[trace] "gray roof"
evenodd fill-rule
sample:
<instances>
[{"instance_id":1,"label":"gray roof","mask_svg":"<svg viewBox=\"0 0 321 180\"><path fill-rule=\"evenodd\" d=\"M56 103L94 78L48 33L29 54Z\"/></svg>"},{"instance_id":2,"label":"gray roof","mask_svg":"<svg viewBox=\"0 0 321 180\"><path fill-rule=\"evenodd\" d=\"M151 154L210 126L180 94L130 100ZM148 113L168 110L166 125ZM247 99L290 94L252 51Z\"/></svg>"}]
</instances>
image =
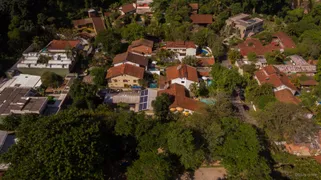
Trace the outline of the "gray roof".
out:
<instances>
[{"instance_id":1,"label":"gray roof","mask_svg":"<svg viewBox=\"0 0 321 180\"><path fill-rule=\"evenodd\" d=\"M47 99L46 97L30 97L31 88L24 88L6 87L0 94L0 115L8 115L12 113L18 113L16 114L25 113L40 113L41 109L46 105Z\"/></svg>"}]
</instances>

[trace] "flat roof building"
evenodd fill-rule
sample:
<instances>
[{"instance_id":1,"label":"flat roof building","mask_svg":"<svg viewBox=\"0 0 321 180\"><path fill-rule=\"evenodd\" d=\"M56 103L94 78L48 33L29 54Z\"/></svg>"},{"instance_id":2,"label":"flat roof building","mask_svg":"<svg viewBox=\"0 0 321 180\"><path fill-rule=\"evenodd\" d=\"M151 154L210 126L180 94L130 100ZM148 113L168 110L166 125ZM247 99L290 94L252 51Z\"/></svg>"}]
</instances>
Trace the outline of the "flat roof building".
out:
<instances>
[{"instance_id":1,"label":"flat roof building","mask_svg":"<svg viewBox=\"0 0 321 180\"><path fill-rule=\"evenodd\" d=\"M259 18L251 18L250 15L241 13L242 14L239 14L229 18L226 22L227 27L230 28L229 30L236 33L241 38L245 38L255 34L262 31L263 29L263 20ZM232 30L236 30L236 32L234 31Z\"/></svg>"},{"instance_id":2,"label":"flat roof building","mask_svg":"<svg viewBox=\"0 0 321 180\"><path fill-rule=\"evenodd\" d=\"M41 77L39 76L32 75L26 74L22 74L15 76L5 82L1 84L0 85L0 92L4 90L7 87L19 87L32 88L36 88L40 87L42 83L41 81Z\"/></svg>"},{"instance_id":3,"label":"flat roof building","mask_svg":"<svg viewBox=\"0 0 321 180\"><path fill-rule=\"evenodd\" d=\"M34 93L33 93L31 88L6 87L0 94L0 116L4 116L12 114L41 114L45 108L47 103L47 98L45 97L33 97Z\"/></svg>"}]
</instances>

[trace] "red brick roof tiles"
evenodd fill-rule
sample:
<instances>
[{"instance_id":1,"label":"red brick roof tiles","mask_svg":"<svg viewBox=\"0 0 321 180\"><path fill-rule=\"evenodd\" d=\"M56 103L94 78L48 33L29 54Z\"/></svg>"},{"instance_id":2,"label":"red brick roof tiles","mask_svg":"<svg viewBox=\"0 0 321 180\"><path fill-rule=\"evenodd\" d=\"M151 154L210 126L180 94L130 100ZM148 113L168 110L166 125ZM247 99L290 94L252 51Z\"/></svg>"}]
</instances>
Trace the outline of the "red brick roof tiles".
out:
<instances>
[{"instance_id":1,"label":"red brick roof tiles","mask_svg":"<svg viewBox=\"0 0 321 180\"><path fill-rule=\"evenodd\" d=\"M148 65L148 59L142 55L140 55L133 53L129 52L125 52L125 53L118 54L114 57L113 61L113 65L114 64L122 63L126 61L132 62L139 65L147 67Z\"/></svg>"},{"instance_id":2,"label":"red brick roof tiles","mask_svg":"<svg viewBox=\"0 0 321 180\"><path fill-rule=\"evenodd\" d=\"M296 47L294 42L293 41L289 36L282 32L279 32L274 34L274 37L278 38L273 40L272 41L270 44L263 46L263 45L259 39L253 38L248 38L243 42L238 45L238 47L242 56L247 56L248 53L253 52L257 54L258 55L264 55L265 53L270 52L277 51L283 49L294 48Z\"/></svg>"},{"instance_id":3,"label":"red brick roof tiles","mask_svg":"<svg viewBox=\"0 0 321 180\"><path fill-rule=\"evenodd\" d=\"M209 66L211 66L215 64L215 60L213 56L212 58L198 58L198 63L197 61L198 66L204 67Z\"/></svg>"},{"instance_id":4,"label":"red brick roof tiles","mask_svg":"<svg viewBox=\"0 0 321 180\"><path fill-rule=\"evenodd\" d=\"M280 86L284 85L293 90L293 91L297 91L297 88L293 85L289 79L285 74L281 72L273 66L269 65L271 66L267 66L255 72L255 76L261 84L268 83L272 85L273 85L274 88L280 87Z\"/></svg>"},{"instance_id":5,"label":"red brick roof tiles","mask_svg":"<svg viewBox=\"0 0 321 180\"><path fill-rule=\"evenodd\" d=\"M300 102L300 100L296 97L293 95L291 91L287 89L285 89L278 91L274 92L276 99L280 101L280 102L287 103L299 104Z\"/></svg>"},{"instance_id":6,"label":"red brick roof tiles","mask_svg":"<svg viewBox=\"0 0 321 180\"><path fill-rule=\"evenodd\" d=\"M136 10L136 9L132 3L130 4L126 4L122 6L121 5L121 9L124 13L128 13Z\"/></svg>"},{"instance_id":7,"label":"red brick roof tiles","mask_svg":"<svg viewBox=\"0 0 321 180\"><path fill-rule=\"evenodd\" d=\"M198 10L199 8L199 4L197 3L189 3L189 5L192 9L193 10Z\"/></svg>"},{"instance_id":8,"label":"red brick roof tiles","mask_svg":"<svg viewBox=\"0 0 321 180\"><path fill-rule=\"evenodd\" d=\"M166 75L167 81L170 81L177 78L185 78L191 81L198 82L198 74L196 68L193 67L188 65L182 64L174 66L173 66L166 68Z\"/></svg>"},{"instance_id":9,"label":"red brick roof tiles","mask_svg":"<svg viewBox=\"0 0 321 180\"><path fill-rule=\"evenodd\" d=\"M128 64L122 64L122 65L111 67L113 68L108 69L107 73L106 78L107 79L115 77L122 75L128 75L139 78L139 79L143 79L144 75L144 70L143 68Z\"/></svg>"},{"instance_id":10,"label":"red brick roof tiles","mask_svg":"<svg viewBox=\"0 0 321 180\"><path fill-rule=\"evenodd\" d=\"M51 41L47 47L48 50L66 50L67 48L71 48L71 49L76 47L80 42L80 40L54 40L52 41Z\"/></svg>"},{"instance_id":11,"label":"red brick roof tiles","mask_svg":"<svg viewBox=\"0 0 321 180\"><path fill-rule=\"evenodd\" d=\"M193 14L190 16L190 20L191 19L193 24L212 24L213 22L213 18L212 16L214 15L208 14Z\"/></svg>"},{"instance_id":12,"label":"red brick roof tiles","mask_svg":"<svg viewBox=\"0 0 321 180\"><path fill-rule=\"evenodd\" d=\"M195 100L191 98L187 97L185 88L183 85L175 84L171 84L169 88L164 90L159 91L158 94L159 95L166 93L175 97L174 101L170 106L170 108L175 108L179 107L190 110L194 111L199 110L202 106L203 104L199 101Z\"/></svg>"}]
</instances>

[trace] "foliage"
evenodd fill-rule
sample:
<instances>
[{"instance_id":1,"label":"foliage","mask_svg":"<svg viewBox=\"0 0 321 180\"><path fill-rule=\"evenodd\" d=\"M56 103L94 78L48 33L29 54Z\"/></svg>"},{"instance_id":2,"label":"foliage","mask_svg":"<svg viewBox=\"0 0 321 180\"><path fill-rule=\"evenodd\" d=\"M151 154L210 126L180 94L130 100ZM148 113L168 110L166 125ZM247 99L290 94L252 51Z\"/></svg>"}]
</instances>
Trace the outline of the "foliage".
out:
<instances>
[{"instance_id":1,"label":"foliage","mask_svg":"<svg viewBox=\"0 0 321 180\"><path fill-rule=\"evenodd\" d=\"M281 52L277 51L276 51L269 53L269 52L264 55L265 59L266 59L268 64L282 64L284 60L284 57Z\"/></svg>"},{"instance_id":2,"label":"foliage","mask_svg":"<svg viewBox=\"0 0 321 180\"><path fill-rule=\"evenodd\" d=\"M256 53L252 52L249 52L247 55L248 60L254 62L258 61L257 60L257 56Z\"/></svg>"},{"instance_id":3,"label":"foliage","mask_svg":"<svg viewBox=\"0 0 321 180\"><path fill-rule=\"evenodd\" d=\"M304 142L308 139L310 135L314 133L315 129L314 123L310 120L306 118L305 113L299 106L292 104L284 104L280 102L276 102L267 105L264 110L260 112L258 116L260 125L265 131L269 138L274 141L280 141L284 140L293 141L294 139L298 142L299 141Z\"/></svg>"},{"instance_id":4,"label":"foliage","mask_svg":"<svg viewBox=\"0 0 321 180\"><path fill-rule=\"evenodd\" d=\"M73 106L84 109L94 109L96 106L100 101L96 95L97 90L97 86L89 84L84 83L79 80L75 80L73 84L70 89L70 95L73 101Z\"/></svg>"},{"instance_id":5,"label":"foliage","mask_svg":"<svg viewBox=\"0 0 321 180\"><path fill-rule=\"evenodd\" d=\"M169 126L170 129L169 129L167 134L168 148L170 152L180 156L180 162L184 165L186 169L195 169L200 166L202 162L204 159L204 152L195 148L194 138L191 130L187 130L184 128L174 123Z\"/></svg>"},{"instance_id":6,"label":"foliage","mask_svg":"<svg viewBox=\"0 0 321 180\"><path fill-rule=\"evenodd\" d=\"M54 116L47 116L39 118L34 118L23 122L19 127L16 135L20 142L15 144L3 158L3 161L10 162L10 166L4 178L5 179L70 179L103 179L103 168L106 159L113 159L114 153L105 153L113 151L117 144L116 137L111 134L111 128L109 124L113 121L112 116L102 118L99 113L95 114L85 111L70 110Z\"/></svg>"},{"instance_id":7,"label":"foliage","mask_svg":"<svg viewBox=\"0 0 321 180\"><path fill-rule=\"evenodd\" d=\"M97 36L96 35L95 44L97 46L102 45L102 48L105 54L109 56L113 56L121 51L121 44L120 39L121 41L121 37L119 34L112 30L105 30L100 32L99 32Z\"/></svg>"},{"instance_id":8,"label":"foliage","mask_svg":"<svg viewBox=\"0 0 321 180\"><path fill-rule=\"evenodd\" d=\"M46 87L58 88L62 83L63 82L63 78L57 74L56 73L47 71L48 72L44 72L41 76L42 85Z\"/></svg>"},{"instance_id":9,"label":"foliage","mask_svg":"<svg viewBox=\"0 0 321 180\"><path fill-rule=\"evenodd\" d=\"M176 56L175 52L174 52L170 50L165 49L161 49L157 51L156 54L156 59L159 61L169 61L173 59L175 56L176 58Z\"/></svg>"},{"instance_id":10,"label":"foliage","mask_svg":"<svg viewBox=\"0 0 321 180\"><path fill-rule=\"evenodd\" d=\"M194 42L196 44L201 47L206 46L207 44L208 37L209 35L209 31L211 31L207 28L202 28L192 35L192 39Z\"/></svg>"},{"instance_id":11,"label":"foliage","mask_svg":"<svg viewBox=\"0 0 321 180\"><path fill-rule=\"evenodd\" d=\"M316 81L321 82L321 60L318 60L317 65L317 72L315 76L314 76Z\"/></svg>"},{"instance_id":12,"label":"foliage","mask_svg":"<svg viewBox=\"0 0 321 180\"><path fill-rule=\"evenodd\" d=\"M188 65L195 67L197 67L198 63L198 59L194 56L186 56L182 59L182 63Z\"/></svg>"},{"instance_id":13,"label":"foliage","mask_svg":"<svg viewBox=\"0 0 321 180\"><path fill-rule=\"evenodd\" d=\"M140 158L134 162L132 166L128 169L127 174L127 178L130 180L147 180L154 179L165 180L170 178L171 170L171 165L164 155L151 152L147 152L149 153L144 153L140 154Z\"/></svg>"},{"instance_id":14,"label":"foliage","mask_svg":"<svg viewBox=\"0 0 321 180\"><path fill-rule=\"evenodd\" d=\"M100 86L104 86L106 83L105 75L106 75L105 69L101 67L97 67L91 70L91 75L95 77L93 77L93 83L94 81L95 85Z\"/></svg>"},{"instance_id":15,"label":"foliage","mask_svg":"<svg viewBox=\"0 0 321 180\"><path fill-rule=\"evenodd\" d=\"M234 61L241 59L242 57L239 51L235 50L230 50L228 53L228 58L231 62L233 64L236 62Z\"/></svg>"},{"instance_id":16,"label":"foliage","mask_svg":"<svg viewBox=\"0 0 321 180\"><path fill-rule=\"evenodd\" d=\"M256 68L255 64L245 64L241 67L243 70L243 71L251 75L253 75L256 70Z\"/></svg>"},{"instance_id":17,"label":"foliage","mask_svg":"<svg viewBox=\"0 0 321 180\"><path fill-rule=\"evenodd\" d=\"M317 180L321 175L320 173L321 167L319 163L313 159L308 157L297 157L297 156L285 153L277 153L273 155L273 159L275 160L277 164L282 164L282 166L276 166L274 170L282 174L285 178L294 179L302 179L302 177L306 177L306 179L313 179Z\"/></svg>"},{"instance_id":18,"label":"foliage","mask_svg":"<svg viewBox=\"0 0 321 180\"><path fill-rule=\"evenodd\" d=\"M260 86L257 84L256 80L252 80L248 82L248 85L245 90L246 99L249 101L253 101L254 104L258 106L259 109L263 109L271 102L277 101L276 100L274 96L273 87L271 84L268 84L266 83Z\"/></svg>"},{"instance_id":19,"label":"foliage","mask_svg":"<svg viewBox=\"0 0 321 180\"><path fill-rule=\"evenodd\" d=\"M244 81L243 77L241 77L239 73L235 70L234 69L230 70L218 64L214 64L212 68L211 74L213 79L212 83L210 87L210 92L211 90L213 94L214 91L222 91L231 94L234 90L237 87L241 87L245 85L245 81Z\"/></svg>"},{"instance_id":20,"label":"foliage","mask_svg":"<svg viewBox=\"0 0 321 180\"><path fill-rule=\"evenodd\" d=\"M172 99L170 95L164 93L159 96L156 97L156 100L153 101L152 104L154 110L155 116L162 120L166 120L168 117L170 112L169 107L172 103Z\"/></svg>"},{"instance_id":21,"label":"foliage","mask_svg":"<svg viewBox=\"0 0 321 180\"><path fill-rule=\"evenodd\" d=\"M239 124L233 119L222 119L223 127L226 126L225 128L228 133L226 134L224 143L223 143L221 152L223 159L223 163L229 171L229 176L234 178L247 179L255 179L261 177L258 179L271 179L269 176L270 171L271 171L266 161L259 154L261 150L260 143L257 138L257 134L254 128L247 124Z\"/></svg>"},{"instance_id":22,"label":"foliage","mask_svg":"<svg viewBox=\"0 0 321 180\"><path fill-rule=\"evenodd\" d=\"M130 41L130 42L144 37L145 33L145 28L142 26L136 23L132 23L128 25L121 29L121 34L122 38L127 40Z\"/></svg>"}]
</instances>

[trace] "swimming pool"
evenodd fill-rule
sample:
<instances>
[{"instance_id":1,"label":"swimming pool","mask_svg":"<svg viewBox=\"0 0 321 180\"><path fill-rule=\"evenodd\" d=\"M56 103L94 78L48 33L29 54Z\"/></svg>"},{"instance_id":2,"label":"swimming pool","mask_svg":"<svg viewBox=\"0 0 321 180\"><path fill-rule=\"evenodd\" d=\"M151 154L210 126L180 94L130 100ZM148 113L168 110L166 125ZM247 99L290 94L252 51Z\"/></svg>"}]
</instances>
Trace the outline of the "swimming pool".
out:
<instances>
[{"instance_id":1,"label":"swimming pool","mask_svg":"<svg viewBox=\"0 0 321 180\"><path fill-rule=\"evenodd\" d=\"M214 100L216 99L207 98L205 99L200 99L200 101L208 105L214 105L216 101Z\"/></svg>"},{"instance_id":2,"label":"swimming pool","mask_svg":"<svg viewBox=\"0 0 321 180\"><path fill-rule=\"evenodd\" d=\"M201 52L201 54L205 54L206 55L210 53L205 49L202 49Z\"/></svg>"}]
</instances>

